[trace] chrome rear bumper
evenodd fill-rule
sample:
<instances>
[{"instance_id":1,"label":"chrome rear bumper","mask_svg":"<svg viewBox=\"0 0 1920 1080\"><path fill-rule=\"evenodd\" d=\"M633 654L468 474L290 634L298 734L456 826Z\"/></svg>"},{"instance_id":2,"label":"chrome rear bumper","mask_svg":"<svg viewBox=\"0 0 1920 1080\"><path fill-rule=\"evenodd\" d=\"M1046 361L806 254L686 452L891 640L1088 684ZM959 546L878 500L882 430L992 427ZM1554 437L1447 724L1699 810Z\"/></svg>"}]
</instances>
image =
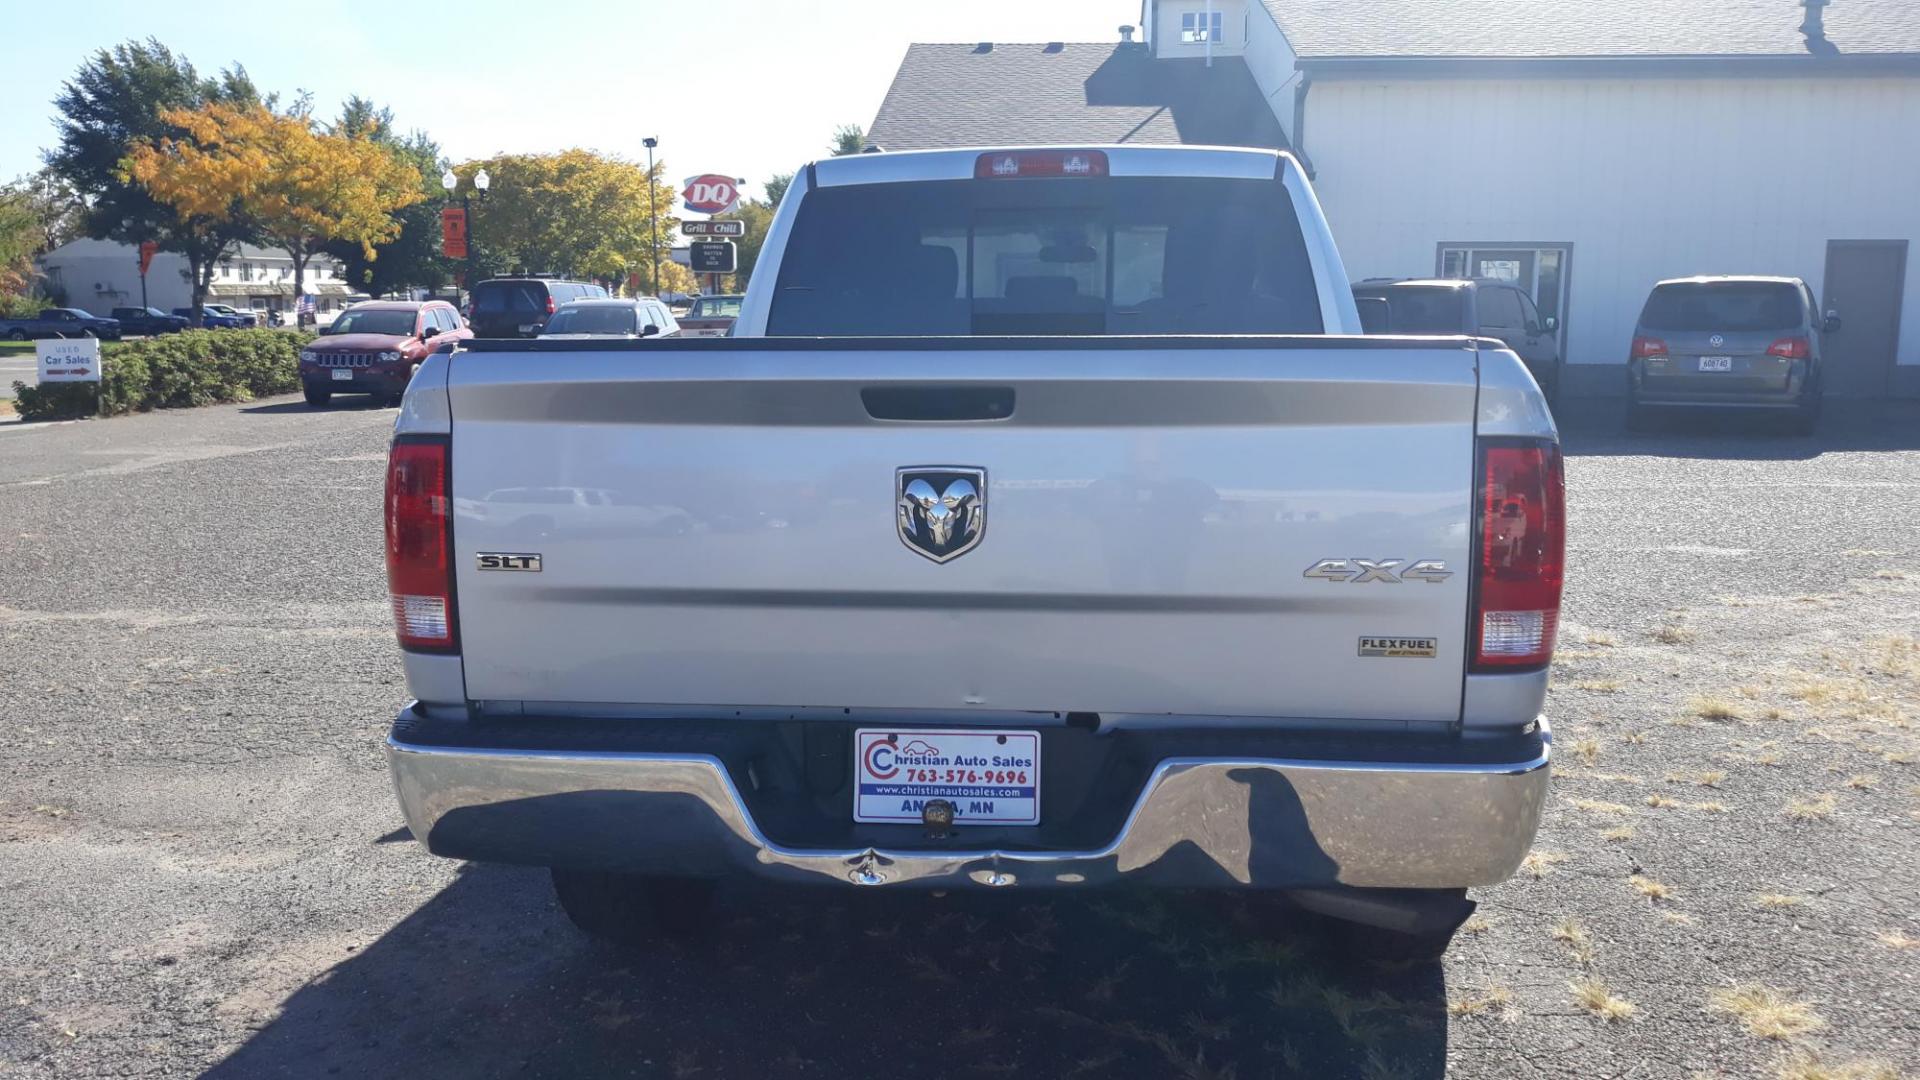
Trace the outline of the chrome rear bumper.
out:
<instances>
[{"instance_id":1,"label":"chrome rear bumper","mask_svg":"<svg viewBox=\"0 0 1920 1080\"><path fill-rule=\"evenodd\" d=\"M727 769L712 755L488 749L416 745L390 735L386 754L410 831L436 854L479 860L697 876L755 875L779 880L935 887L1086 885L1124 881L1169 886L1452 888L1492 885L1512 875L1532 843L1549 785L1550 739L1543 719L1535 752L1523 760L1491 764L1341 762L1317 760L1168 758L1153 769L1116 838L1094 851L854 848L838 850L797 849L773 843L756 824Z\"/></svg>"}]
</instances>

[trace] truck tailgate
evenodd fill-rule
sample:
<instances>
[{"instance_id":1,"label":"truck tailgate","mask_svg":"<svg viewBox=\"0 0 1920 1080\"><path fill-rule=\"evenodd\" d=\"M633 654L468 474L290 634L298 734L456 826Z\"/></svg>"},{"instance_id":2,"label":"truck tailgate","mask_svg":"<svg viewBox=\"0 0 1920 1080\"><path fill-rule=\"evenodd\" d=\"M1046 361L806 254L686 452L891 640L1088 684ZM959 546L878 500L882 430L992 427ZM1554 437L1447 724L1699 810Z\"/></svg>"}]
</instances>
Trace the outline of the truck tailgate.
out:
<instances>
[{"instance_id":1,"label":"truck tailgate","mask_svg":"<svg viewBox=\"0 0 1920 1080\"><path fill-rule=\"evenodd\" d=\"M458 622L470 699L588 704L1055 711L1452 722L1459 716L1468 595L1477 357L1468 344L1326 338L1108 339L739 340L572 348L491 342L455 356L450 376ZM901 538L898 469L984 469L984 515L978 545L942 563L922 555ZM1382 575L1305 573L1326 559L1399 562ZM539 554L539 572L480 570L482 554ZM1419 643L1363 655L1363 638L1432 639L1431 656ZM1420 580L1397 577L1420 560L1446 564Z\"/></svg>"}]
</instances>

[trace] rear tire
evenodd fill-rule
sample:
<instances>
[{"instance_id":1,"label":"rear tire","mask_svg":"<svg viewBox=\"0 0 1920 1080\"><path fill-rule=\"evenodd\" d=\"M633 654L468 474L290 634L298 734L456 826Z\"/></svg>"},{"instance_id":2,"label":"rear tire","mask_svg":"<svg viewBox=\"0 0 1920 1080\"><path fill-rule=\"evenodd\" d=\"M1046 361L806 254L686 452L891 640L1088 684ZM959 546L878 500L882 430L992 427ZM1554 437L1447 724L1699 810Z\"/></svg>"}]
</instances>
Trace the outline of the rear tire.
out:
<instances>
[{"instance_id":1,"label":"rear tire","mask_svg":"<svg viewBox=\"0 0 1920 1080\"><path fill-rule=\"evenodd\" d=\"M7 339L13 341L27 341L29 336L25 330L17 328L7 332Z\"/></svg>"},{"instance_id":2,"label":"rear tire","mask_svg":"<svg viewBox=\"0 0 1920 1080\"><path fill-rule=\"evenodd\" d=\"M623 946L640 945L658 936L658 931L677 936L691 935L706 927L714 893L714 882L706 879L680 878L554 868L551 872L556 896L563 911L578 929L595 939Z\"/></svg>"},{"instance_id":3,"label":"rear tire","mask_svg":"<svg viewBox=\"0 0 1920 1080\"><path fill-rule=\"evenodd\" d=\"M315 408L323 408L330 404L332 396L331 390L317 389L309 386L303 388L303 396L308 405Z\"/></svg>"}]
</instances>

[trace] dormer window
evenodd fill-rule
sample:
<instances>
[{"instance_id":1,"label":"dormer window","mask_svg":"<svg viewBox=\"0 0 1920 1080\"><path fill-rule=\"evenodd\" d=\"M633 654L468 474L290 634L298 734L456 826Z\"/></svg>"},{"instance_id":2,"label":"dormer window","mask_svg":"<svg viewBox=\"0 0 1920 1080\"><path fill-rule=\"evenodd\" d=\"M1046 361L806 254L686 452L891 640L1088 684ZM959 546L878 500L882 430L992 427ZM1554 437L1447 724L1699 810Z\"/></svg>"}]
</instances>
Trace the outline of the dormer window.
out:
<instances>
[{"instance_id":1,"label":"dormer window","mask_svg":"<svg viewBox=\"0 0 1920 1080\"><path fill-rule=\"evenodd\" d=\"M1181 15L1181 43L1189 43L1222 42L1222 14L1218 11L1203 11L1199 12L1186 12Z\"/></svg>"}]
</instances>

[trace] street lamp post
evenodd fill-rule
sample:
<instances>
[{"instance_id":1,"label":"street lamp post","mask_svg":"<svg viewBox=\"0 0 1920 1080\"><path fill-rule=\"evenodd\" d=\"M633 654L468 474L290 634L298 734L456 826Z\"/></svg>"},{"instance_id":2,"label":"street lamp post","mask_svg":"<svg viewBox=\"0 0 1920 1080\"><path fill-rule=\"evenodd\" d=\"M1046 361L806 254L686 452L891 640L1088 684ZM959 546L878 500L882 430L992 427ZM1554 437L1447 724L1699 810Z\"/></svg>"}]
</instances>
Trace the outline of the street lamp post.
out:
<instances>
[{"instance_id":1,"label":"street lamp post","mask_svg":"<svg viewBox=\"0 0 1920 1080\"><path fill-rule=\"evenodd\" d=\"M471 211L471 195L462 192L460 200L466 231L466 286L470 295L474 283L475 267L475 249L473 223ZM472 178L473 189L477 191L481 200L485 201L490 185L490 176L483 167ZM450 167L441 178L442 185L451 197L459 185L459 179Z\"/></svg>"},{"instance_id":2,"label":"street lamp post","mask_svg":"<svg viewBox=\"0 0 1920 1080\"><path fill-rule=\"evenodd\" d=\"M653 151L658 145L658 137L644 137L643 143L648 153L648 167L647 176L649 195L649 207L653 233L652 254L652 271L650 283L650 292L657 297L660 293L659 287L659 220L657 212L655 191Z\"/></svg>"}]
</instances>

